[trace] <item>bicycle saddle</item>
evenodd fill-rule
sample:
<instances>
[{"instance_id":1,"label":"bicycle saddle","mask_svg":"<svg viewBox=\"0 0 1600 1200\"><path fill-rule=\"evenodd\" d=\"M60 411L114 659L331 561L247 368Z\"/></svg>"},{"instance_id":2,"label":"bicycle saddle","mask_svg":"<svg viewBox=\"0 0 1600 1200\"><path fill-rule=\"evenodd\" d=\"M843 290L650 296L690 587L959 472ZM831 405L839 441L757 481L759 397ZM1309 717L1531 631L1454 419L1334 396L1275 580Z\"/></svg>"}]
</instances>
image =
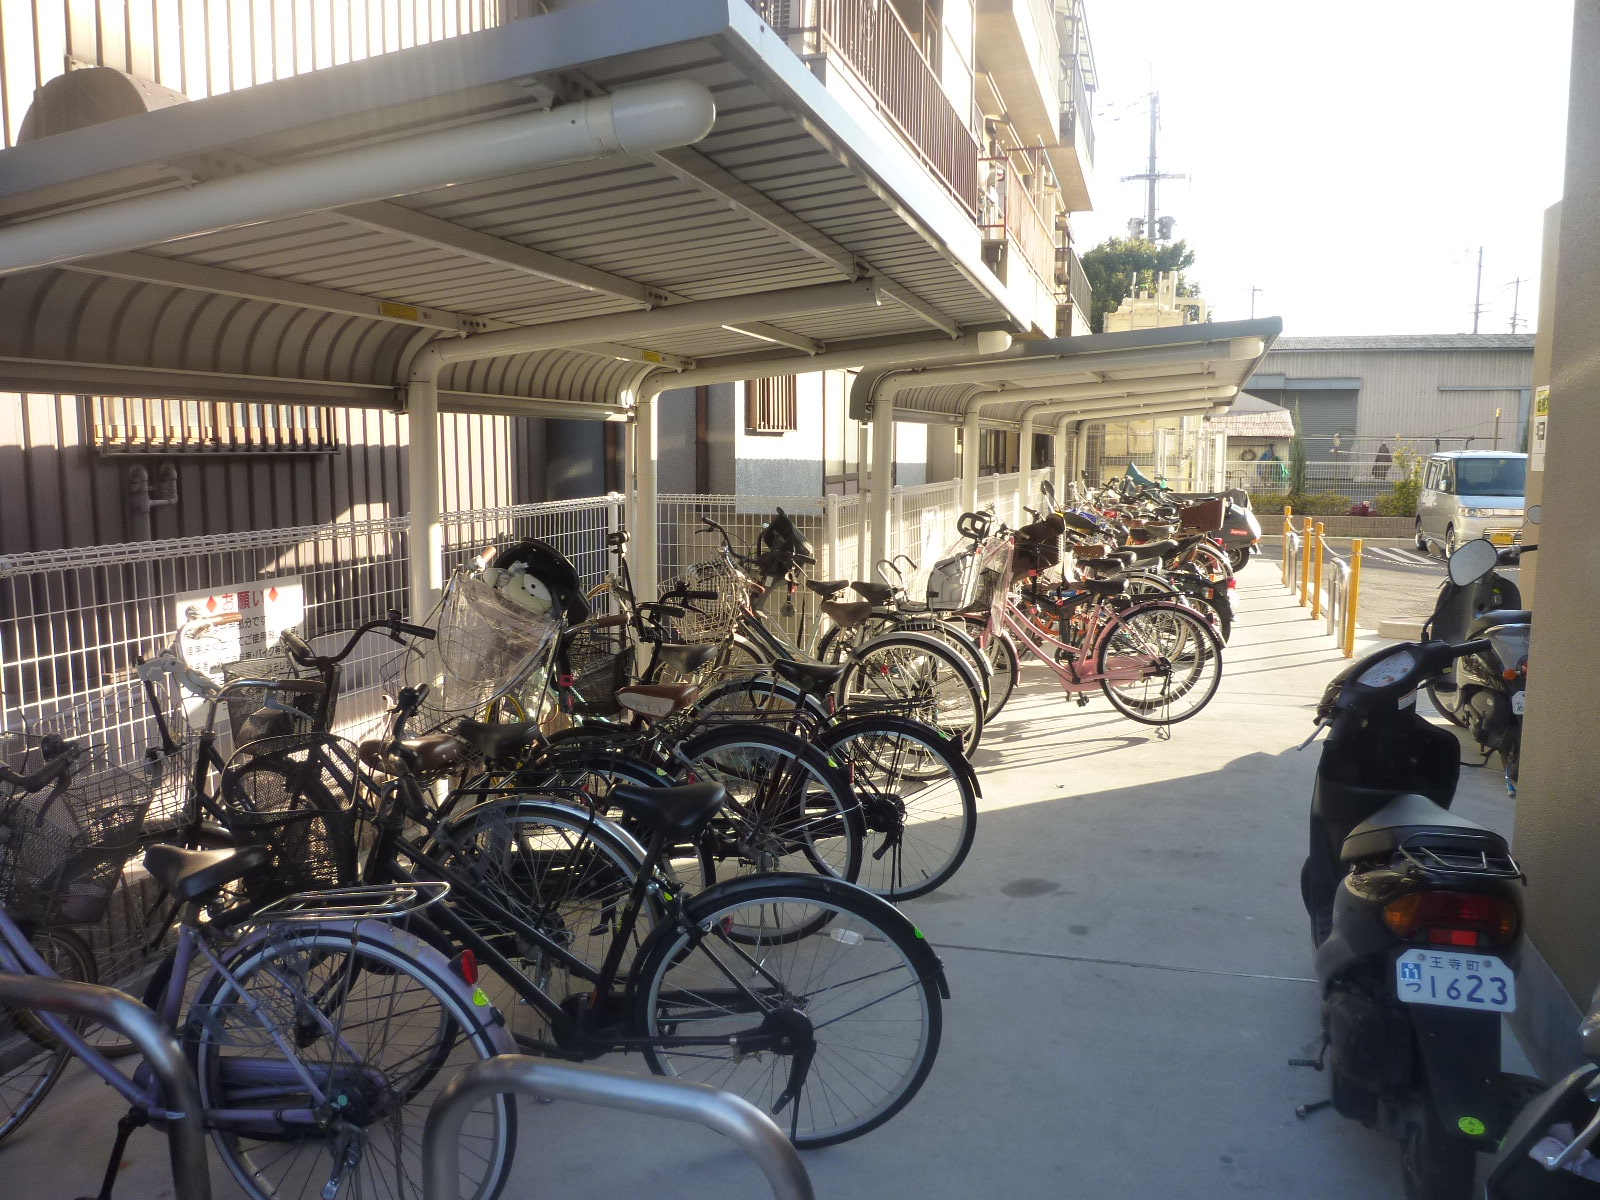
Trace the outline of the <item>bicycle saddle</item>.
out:
<instances>
[{"instance_id":1,"label":"bicycle saddle","mask_svg":"<svg viewBox=\"0 0 1600 1200\"><path fill-rule=\"evenodd\" d=\"M1077 560L1078 567L1086 570L1102 572L1107 571L1121 571L1125 569L1127 564L1121 556L1109 556L1098 558Z\"/></svg>"},{"instance_id":2,"label":"bicycle saddle","mask_svg":"<svg viewBox=\"0 0 1600 1200\"><path fill-rule=\"evenodd\" d=\"M181 903L197 900L271 861L272 853L267 847L254 845L218 850L194 850L168 844L156 844L147 848L144 859L146 869L159 885Z\"/></svg>"},{"instance_id":3,"label":"bicycle saddle","mask_svg":"<svg viewBox=\"0 0 1600 1200\"><path fill-rule=\"evenodd\" d=\"M517 758L528 746L538 728L538 721L506 723L486 723L464 718L456 727L454 732L480 752L487 761L492 762Z\"/></svg>"},{"instance_id":4,"label":"bicycle saddle","mask_svg":"<svg viewBox=\"0 0 1600 1200\"><path fill-rule=\"evenodd\" d=\"M620 689L614 694L618 705L627 711L649 718L660 718L691 706L700 695L700 687L692 684L637 684Z\"/></svg>"},{"instance_id":5,"label":"bicycle saddle","mask_svg":"<svg viewBox=\"0 0 1600 1200\"><path fill-rule=\"evenodd\" d=\"M420 774L428 774L447 769L460 758L463 740L452 734L436 733L412 738L403 738L401 744L414 755L414 770ZM358 756L363 763L380 772L388 774L399 774L398 764L392 762L387 753L388 740L380 737L366 739L358 744Z\"/></svg>"},{"instance_id":6,"label":"bicycle saddle","mask_svg":"<svg viewBox=\"0 0 1600 1200\"><path fill-rule=\"evenodd\" d=\"M870 604L876 607L887 604L892 597L894 589L888 585L855 580L850 586Z\"/></svg>"},{"instance_id":7,"label":"bicycle saddle","mask_svg":"<svg viewBox=\"0 0 1600 1200\"><path fill-rule=\"evenodd\" d=\"M815 664L786 659L775 661L772 668L781 678L807 692L820 695L830 691L847 669L848 664Z\"/></svg>"},{"instance_id":8,"label":"bicycle saddle","mask_svg":"<svg viewBox=\"0 0 1600 1200\"><path fill-rule=\"evenodd\" d=\"M835 595L849 586L848 581L829 581L807 580L806 585L808 589L824 599L830 599Z\"/></svg>"},{"instance_id":9,"label":"bicycle saddle","mask_svg":"<svg viewBox=\"0 0 1600 1200\"><path fill-rule=\"evenodd\" d=\"M713 781L667 787L651 787L622 783L616 784L606 799L622 812L666 833L693 836L722 806L727 798L724 786Z\"/></svg>"},{"instance_id":10,"label":"bicycle saddle","mask_svg":"<svg viewBox=\"0 0 1600 1200\"><path fill-rule=\"evenodd\" d=\"M820 606L822 611L842 629L852 629L866 621L871 615L872 605L869 601L855 602L823 601Z\"/></svg>"}]
</instances>

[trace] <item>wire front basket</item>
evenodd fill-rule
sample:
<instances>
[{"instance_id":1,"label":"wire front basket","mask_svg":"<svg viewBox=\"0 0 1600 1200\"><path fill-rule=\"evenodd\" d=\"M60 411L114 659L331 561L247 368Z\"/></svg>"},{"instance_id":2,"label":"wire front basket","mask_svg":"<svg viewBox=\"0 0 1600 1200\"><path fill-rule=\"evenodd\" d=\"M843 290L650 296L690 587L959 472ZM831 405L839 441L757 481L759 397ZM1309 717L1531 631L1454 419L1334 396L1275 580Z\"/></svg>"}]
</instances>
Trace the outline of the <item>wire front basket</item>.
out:
<instances>
[{"instance_id":1,"label":"wire front basket","mask_svg":"<svg viewBox=\"0 0 1600 1200\"><path fill-rule=\"evenodd\" d=\"M256 740L233 754L221 776L220 797L225 823L239 845L263 846L271 852L271 861L244 877L243 884L252 902L267 903L298 892L352 884L356 881L358 850L353 800L360 783L356 748L332 734L313 733Z\"/></svg>"},{"instance_id":2,"label":"wire front basket","mask_svg":"<svg viewBox=\"0 0 1600 1200\"><path fill-rule=\"evenodd\" d=\"M611 716L620 711L614 694L627 683L632 652L622 628L604 627L592 621L568 630L563 636L565 670L571 675L572 712L586 716Z\"/></svg>"},{"instance_id":3,"label":"wire front basket","mask_svg":"<svg viewBox=\"0 0 1600 1200\"><path fill-rule=\"evenodd\" d=\"M750 579L721 557L691 565L682 577L668 581L661 589L663 599L677 589L716 592L716 600L689 600L689 610L684 618L664 623L668 640L680 643L701 643L721 640L749 600Z\"/></svg>"},{"instance_id":4,"label":"wire front basket","mask_svg":"<svg viewBox=\"0 0 1600 1200\"><path fill-rule=\"evenodd\" d=\"M151 802L151 786L146 776L111 765L98 749L86 749L75 764L39 791L31 794L18 786L0 785L0 903L16 921L46 924L93 924L103 917L125 861L138 852L143 823ZM9 732L0 736L0 758L14 772L26 776L47 764L46 751L58 752L56 739Z\"/></svg>"}]
</instances>

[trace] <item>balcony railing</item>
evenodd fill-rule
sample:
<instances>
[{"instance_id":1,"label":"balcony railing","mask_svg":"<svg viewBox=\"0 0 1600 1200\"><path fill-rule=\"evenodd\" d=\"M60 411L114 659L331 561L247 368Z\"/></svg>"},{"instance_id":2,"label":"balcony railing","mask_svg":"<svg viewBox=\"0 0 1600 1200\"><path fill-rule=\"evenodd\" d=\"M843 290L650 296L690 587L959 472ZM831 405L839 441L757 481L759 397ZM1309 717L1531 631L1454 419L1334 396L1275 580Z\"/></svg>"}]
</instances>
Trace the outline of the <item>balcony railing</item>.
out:
<instances>
[{"instance_id":1,"label":"balcony railing","mask_svg":"<svg viewBox=\"0 0 1600 1200\"><path fill-rule=\"evenodd\" d=\"M983 208L980 221L986 239L997 240L1008 235L1039 279L1048 286L1054 278L1057 252L1053 230L1015 160L1033 154L1029 151L1019 151L1007 156L984 158L982 162L986 178ZM1035 179L1042 165L1035 163Z\"/></svg>"},{"instance_id":2,"label":"balcony railing","mask_svg":"<svg viewBox=\"0 0 1600 1200\"><path fill-rule=\"evenodd\" d=\"M1064 94L1061 115L1060 140L1062 144L1078 144L1086 160L1092 163L1094 158L1094 136L1090 95L1085 85L1083 74L1074 56L1064 56L1062 84Z\"/></svg>"},{"instance_id":3,"label":"balcony railing","mask_svg":"<svg viewBox=\"0 0 1600 1200\"><path fill-rule=\"evenodd\" d=\"M858 0L749 0L759 14L785 36L800 35L805 52L836 56L851 68L874 97L881 112L947 188L975 217L978 211L978 143L941 88L937 76L902 21L887 3L866 4Z\"/></svg>"}]
</instances>

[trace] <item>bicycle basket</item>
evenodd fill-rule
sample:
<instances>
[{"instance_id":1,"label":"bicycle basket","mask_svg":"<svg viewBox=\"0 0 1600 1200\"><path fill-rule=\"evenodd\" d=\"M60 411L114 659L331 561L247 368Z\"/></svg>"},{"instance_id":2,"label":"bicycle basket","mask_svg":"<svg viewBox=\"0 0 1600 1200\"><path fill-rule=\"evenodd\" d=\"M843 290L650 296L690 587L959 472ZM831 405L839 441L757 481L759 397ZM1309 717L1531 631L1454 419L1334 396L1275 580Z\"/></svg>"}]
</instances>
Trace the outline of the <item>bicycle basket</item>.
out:
<instances>
[{"instance_id":1,"label":"bicycle basket","mask_svg":"<svg viewBox=\"0 0 1600 1200\"><path fill-rule=\"evenodd\" d=\"M631 651L622 629L589 622L566 631L563 637L564 670L571 676L572 711L581 715L602 716L614 715L620 710L615 699L615 692L626 684Z\"/></svg>"},{"instance_id":2,"label":"bicycle basket","mask_svg":"<svg viewBox=\"0 0 1600 1200\"><path fill-rule=\"evenodd\" d=\"M243 690L225 701L234 746L239 746L262 737L309 733L315 726L315 712L320 702L318 693L261 688ZM221 669L224 684L243 679L314 681L320 693L321 676L316 670L299 665L286 655L270 654L224 664Z\"/></svg>"},{"instance_id":3,"label":"bicycle basket","mask_svg":"<svg viewBox=\"0 0 1600 1200\"><path fill-rule=\"evenodd\" d=\"M716 600L695 600L684 618L664 623L664 632L671 641L685 643L718 641L723 637L749 599L750 580L724 559L719 558L691 565L682 577L668 581L660 591L663 598L676 589L717 592Z\"/></svg>"},{"instance_id":4,"label":"bicycle basket","mask_svg":"<svg viewBox=\"0 0 1600 1200\"><path fill-rule=\"evenodd\" d=\"M542 615L513 603L484 580L460 570L450 580L438 611L436 640L422 645L420 655L407 670L408 682L431 684L424 724L436 726L451 716L477 716L493 701L509 693L532 673L560 627L560 612Z\"/></svg>"},{"instance_id":5,"label":"bicycle basket","mask_svg":"<svg viewBox=\"0 0 1600 1200\"><path fill-rule=\"evenodd\" d=\"M11 786L0 800L0 903L15 920L52 924L93 924L104 916L124 862L138 852L143 823L151 802L150 781L138 773L110 765L97 749L84 750L76 766L35 794ZM19 775L36 771L45 764L41 737L10 733L0 736L0 758Z\"/></svg>"},{"instance_id":6,"label":"bicycle basket","mask_svg":"<svg viewBox=\"0 0 1600 1200\"><path fill-rule=\"evenodd\" d=\"M352 802L359 780L354 746L330 734L316 733L259 739L231 756L221 776L220 794L224 823L240 845L261 845L271 850L272 860L243 879L244 888L254 903L266 903L300 891L354 884L357 876L358 847Z\"/></svg>"}]
</instances>

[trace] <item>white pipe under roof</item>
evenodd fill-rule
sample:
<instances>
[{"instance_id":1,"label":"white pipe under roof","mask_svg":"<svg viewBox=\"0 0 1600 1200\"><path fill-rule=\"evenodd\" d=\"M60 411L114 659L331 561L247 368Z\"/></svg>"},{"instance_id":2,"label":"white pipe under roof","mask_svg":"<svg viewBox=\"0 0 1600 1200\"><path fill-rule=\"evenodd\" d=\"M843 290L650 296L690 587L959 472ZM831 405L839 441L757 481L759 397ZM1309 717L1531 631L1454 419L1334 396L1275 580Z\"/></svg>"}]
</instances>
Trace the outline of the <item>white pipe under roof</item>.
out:
<instances>
[{"instance_id":1,"label":"white pipe under roof","mask_svg":"<svg viewBox=\"0 0 1600 1200\"><path fill-rule=\"evenodd\" d=\"M73 210L0 228L0 275L98 255L141 248L179 238L430 190L552 165L616 155L647 154L695 143L709 132L715 120L715 105L708 88L691 80L677 79L650 83L548 110L495 118L279 164L195 184Z\"/></svg>"}]
</instances>

